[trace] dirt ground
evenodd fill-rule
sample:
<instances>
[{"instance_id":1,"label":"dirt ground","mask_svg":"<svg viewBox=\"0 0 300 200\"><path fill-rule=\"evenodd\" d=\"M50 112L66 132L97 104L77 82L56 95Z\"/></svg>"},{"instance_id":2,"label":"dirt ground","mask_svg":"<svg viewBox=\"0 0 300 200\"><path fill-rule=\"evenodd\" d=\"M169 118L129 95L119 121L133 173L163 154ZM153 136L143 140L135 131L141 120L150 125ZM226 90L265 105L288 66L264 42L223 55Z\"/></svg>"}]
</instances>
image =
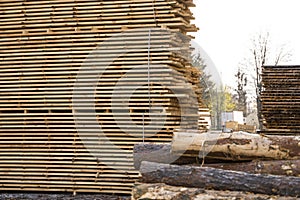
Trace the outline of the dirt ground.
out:
<instances>
[{"instance_id":1,"label":"dirt ground","mask_svg":"<svg viewBox=\"0 0 300 200\"><path fill-rule=\"evenodd\" d=\"M0 200L128 200L132 199L128 196L107 195L99 194L78 194L75 196L71 195L73 194L63 193L59 194L47 193L5 193L1 192L0 195Z\"/></svg>"}]
</instances>

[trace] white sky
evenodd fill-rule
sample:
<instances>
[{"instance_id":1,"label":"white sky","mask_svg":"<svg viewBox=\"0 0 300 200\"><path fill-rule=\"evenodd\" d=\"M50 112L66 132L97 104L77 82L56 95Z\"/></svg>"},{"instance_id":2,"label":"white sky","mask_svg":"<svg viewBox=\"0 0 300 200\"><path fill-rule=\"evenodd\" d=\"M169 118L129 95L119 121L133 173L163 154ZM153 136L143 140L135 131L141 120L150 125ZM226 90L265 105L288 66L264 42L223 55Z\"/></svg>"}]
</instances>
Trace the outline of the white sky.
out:
<instances>
[{"instance_id":1,"label":"white sky","mask_svg":"<svg viewBox=\"0 0 300 200\"><path fill-rule=\"evenodd\" d=\"M194 22L200 29L196 35L196 41L206 52L215 64L220 73L225 84L233 86L234 76L239 64L247 54L249 50L251 37L257 33L269 31L273 44L279 44L286 43L292 51L293 55L289 64L300 64L300 0L194 0L197 7L192 10L196 19Z\"/></svg>"}]
</instances>

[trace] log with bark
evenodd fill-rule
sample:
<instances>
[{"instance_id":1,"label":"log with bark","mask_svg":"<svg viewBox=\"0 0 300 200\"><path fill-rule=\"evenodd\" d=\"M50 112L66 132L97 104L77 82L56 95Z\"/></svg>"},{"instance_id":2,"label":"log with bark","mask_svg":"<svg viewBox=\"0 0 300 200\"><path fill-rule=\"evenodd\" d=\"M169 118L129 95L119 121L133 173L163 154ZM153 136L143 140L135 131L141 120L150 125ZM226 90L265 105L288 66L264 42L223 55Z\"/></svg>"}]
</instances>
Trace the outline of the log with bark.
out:
<instances>
[{"instance_id":1,"label":"log with bark","mask_svg":"<svg viewBox=\"0 0 300 200\"><path fill-rule=\"evenodd\" d=\"M201 188L195 188L179 187L167 185L162 183L154 184L139 184L139 183L134 186L132 193L132 200L171 200L194 199L203 199L207 200L226 199L230 199L234 200L238 199L249 200L257 199L262 200L295 200L295 198L293 197L273 196L261 194L255 194L247 192L231 191L205 190Z\"/></svg>"},{"instance_id":2,"label":"log with bark","mask_svg":"<svg viewBox=\"0 0 300 200\"><path fill-rule=\"evenodd\" d=\"M266 159L284 160L285 159L300 159L300 137L292 136L266 136L242 132L228 133L210 133L198 134L186 132L178 132L174 134L172 144L172 153L179 155L182 155L196 157L194 156L226 160L232 160L236 161L243 160Z\"/></svg>"},{"instance_id":3,"label":"log with bark","mask_svg":"<svg viewBox=\"0 0 300 200\"><path fill-rule=\"evenodd\" d=\"M255 160L251 162L230 162L224 163L222 160L218 159L205 158L205 162L204 167L211 167L229 170L240 171L251 173L271 174L276 175L300 176L300 160L271 160L267 161ZM204 164L202 158L196 156L192 157L187 157L183 155L179 156L171 153L171 144L163 144L143 143L139 143L134 146L134 165L136 169L139 169L142 161L147 161L160 163L171 164L176 164L181 165L188 164L200 165Z\"/></svg>"},{"instance_id":4,"label":"log with bark","mask_svg":"<svg viewBox=\"0 0 300 200\"><path fill-rule=\"evenodd\" d=\"M135 144L133 152L134 154L134 165L136 169L139 169L142 161L147 161L160 163L171 164L177 164L181 165L186 164L198 164L202 163L202 159L197 156L192 157L190 156L185 156L171 153L171 144L164 144L142 143L137 143L139 144ZM208 163L217 163L222 161L223 160L210 159L206 159L205 162Z\"/></svg>"},{"instance_id":5,"label":"log with bark","mask_svg":"<svg viewBox=\"0 0 300 200\"><path fill-rule=\"evenodd\" d=\"M141 177L140 181L146 183L163 183L174 186L193 187L210 189L221 190L241 191L265 194L272 195L276 195L298 197L300 196L300 177L294 177L270 175L252 174L248 173L204 167L187 166L183 166L164 164L143 161L140 168Z\"/></svg>"},{"instance_id":6,"label":"log with bark","mask_svg":"<svg viewBox=\"0 0 300 200\"><path fill-rule=\"evenodd\" d=\"M210 167L228 170L239 171L248 172L246 173L263 174L281 175L292 176L296 176L300 177L300 160L283 160L265 161L261 161L257 160L255 161L250 162L234 163L228 163L206 164L202 166L204 167Z\"/></svg>"}]
</instances>

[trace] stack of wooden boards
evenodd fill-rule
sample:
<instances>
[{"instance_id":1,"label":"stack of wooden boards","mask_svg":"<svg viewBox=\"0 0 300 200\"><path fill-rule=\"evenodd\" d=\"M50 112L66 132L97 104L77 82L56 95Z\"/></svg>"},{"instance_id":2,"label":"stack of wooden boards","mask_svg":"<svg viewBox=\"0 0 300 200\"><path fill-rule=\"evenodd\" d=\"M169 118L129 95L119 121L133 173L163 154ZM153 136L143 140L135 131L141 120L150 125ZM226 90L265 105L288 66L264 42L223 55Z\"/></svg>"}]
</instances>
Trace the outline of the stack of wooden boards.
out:
<instances>
[{"instance_id":1,"label":"stack of wooden boards","mask_svg":"<svg viewBox=\"0 0 300 200\"><path fill-rule=\"evenodd\" d=\"M136 144L134 151L135 167L140 170L141 176L133 191L132 195L133 199L171 199L232 199L236 198L247 199L297 199L300 195L299 184L300 186L300 138L296 136L265 136L243 132L225 133L202 133L189 131L174 133L172 144Z\"/></svg>"},{"instance_id":2,"label":"stack of wooden boards","mask_svg":"<svg viewBox=\"0 0 300 200\"><path fill-rule=\"evenodd\" d=\"M300 66L264 66L262 72L262 87L263 87L261 95L262 109L262 116L263 124L266 128L261 133L268 134L277 134L300 135L300 91L299 93L300 85Z\"/></svg>"},{"instance_id":3,"label":"stack of wooden boards","mask_svg":"<svg viewBox=\"0 0 300 200\"><path fill-rule=\"evenodd\" d=\"M55 0L28 1L22 0L2 0L0 4L0 186L0 190L93 192L129 194L138 175L133 166L132 150L134 143L144 141L159 142L167 142L171 140L173 130L181 128L197 128L198 124L198 105L201 105L201 88L199 84L199 71L191 66L187 55L190 51L186 36L188 32L197 31L196 26L189 24L193 17L189 8L195 4L190 0ZM91 95L93 106L90 105ZM129 108L124 110L124 104Z\"/></svg>"},{"instance_id":4,"label":"stack of wooden boards","mask_svg":"<svg viewBox=\"0 0 300 200\"><path fill-rule=\"evenodd\" d=\"M256 133L256 126L243 124L239 124L238 122L234 121L227 121L229 122L225 122L225 128L234 131L232 132L241 131L252 133Z\"/></svg>"},{"instance_id":5,"label":"stack of wooden boards","mask_svg":"<svg viewBox=\"0 0 300 200\"><path fill-rule=\"evenodd\" d=\"M199 117L198 121L198 125L199 129L205 130L204 131L204 132L210 129L211 127L211 114L209 109L208 108L204 108L200 106L198 112Z\"/></svg>"}]
</instances>

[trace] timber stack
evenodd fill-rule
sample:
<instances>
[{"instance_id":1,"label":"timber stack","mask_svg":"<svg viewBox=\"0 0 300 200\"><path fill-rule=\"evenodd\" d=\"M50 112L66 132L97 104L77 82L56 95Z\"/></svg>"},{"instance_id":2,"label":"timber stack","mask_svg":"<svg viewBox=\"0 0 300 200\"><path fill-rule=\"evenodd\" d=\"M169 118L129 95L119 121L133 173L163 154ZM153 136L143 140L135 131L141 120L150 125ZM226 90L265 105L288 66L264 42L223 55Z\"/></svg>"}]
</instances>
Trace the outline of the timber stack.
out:
<instances>
[{"instance_id":1,"label":"timber stack","mask_svg":"<svg viewBox=\"0 0 300 200\"><path fill-rule=\"evenodd\" d=\"M138 177L138 172L134 169L132 152L134 144L142 141L159 143L172 141L173 129L203 129L206 125L203 121L199 122L198 109L202 106L199 79L200 72L190 64L190 50L188 32L193 32L198 29L190 23L193 18L190 7L195 6L191 0L107 0L103 1L91 0L45 0L41 1L3 0L0 4L0 187L0 191L55 191L117 193L130 194L134 183Z\"/></svg>"},{"instance_id":2,"label":"timber stack","mask_svg":"<svg viewBox=\"0 0 300 200\"><path fill-rule=\"evenodd\" d=\"M262 73L262 91L261 95L262 111L262 117L264 128L261 132L265 134L294 135L300 135L300 95L299 91L300 79L300 66L263 66Z\"/></svg>"},{"instance_id":3,"label":"timber stack","mask_svg":"<svg viewBox=\"0 0 300 200\"><path fill-rule=\"evenodd\" d=\"M225 133L212 132L208 133L197 133L190 131L179 131L174 134L172 143L168 144L151 144L143 143L135 145L134 153L135 167L140 170L140 180L136 184L133 190L132 195L133 199L157 199L158 196L162 199L183 199L183 197L190 199L216 199L220 198L227 199L233 199L237 198L246 199L296 199L300 198L300 138L296 136L288 136L260 135L243 132Z\"/></svg>"}]
</instances>

